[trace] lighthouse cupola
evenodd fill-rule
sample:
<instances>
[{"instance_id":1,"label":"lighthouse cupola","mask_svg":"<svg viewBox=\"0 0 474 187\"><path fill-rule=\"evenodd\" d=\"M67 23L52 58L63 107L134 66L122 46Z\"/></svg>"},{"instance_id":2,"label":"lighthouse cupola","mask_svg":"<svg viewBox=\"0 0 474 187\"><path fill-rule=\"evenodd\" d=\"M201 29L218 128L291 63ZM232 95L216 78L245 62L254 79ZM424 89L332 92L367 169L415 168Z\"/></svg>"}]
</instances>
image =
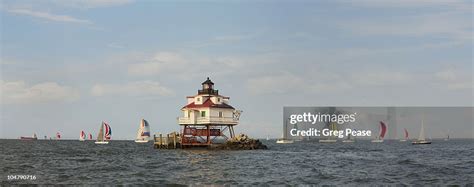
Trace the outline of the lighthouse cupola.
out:
<instances>
[{"instance_id":1,"label":"lighthouse cupola","mask_svg":"<svg viewBox=\"0 0 474 187\"><path fill-rule=\"evenodd\" d=\"M202 83L202 89L200 90L198 90L198 94L205 94L214 95L218 95L218 90L214 90L214 84L209 78L208 76L207 79L207 80Z\"/></svg>"}]
</instances>

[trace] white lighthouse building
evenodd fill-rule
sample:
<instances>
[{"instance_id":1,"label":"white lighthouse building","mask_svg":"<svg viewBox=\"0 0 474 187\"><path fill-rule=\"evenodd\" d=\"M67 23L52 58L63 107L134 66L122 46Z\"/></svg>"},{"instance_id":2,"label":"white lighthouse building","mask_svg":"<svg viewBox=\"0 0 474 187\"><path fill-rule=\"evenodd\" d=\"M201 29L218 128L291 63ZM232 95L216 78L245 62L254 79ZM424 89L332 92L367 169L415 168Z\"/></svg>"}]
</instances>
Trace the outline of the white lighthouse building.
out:
<instances>
[{"instance_id":1,"label":"white lighthouse building","mask_svg":"<svg viewBox=\"0 0 474 187\"><path fill-rule=\"evenodd\" d=\"M181 146L209 146L221 139L233 138L235 134L233 127L238 124L241 111L237 110L229 104L229 97L219 95L218 90L214 90L214 84L208 77L207 80L202 83L202 89L198 91L197 95L187 97L187 104L182 109L183 116L178 118L179 125L182 126L182 133Z\"/></svg>"}]
</instances>

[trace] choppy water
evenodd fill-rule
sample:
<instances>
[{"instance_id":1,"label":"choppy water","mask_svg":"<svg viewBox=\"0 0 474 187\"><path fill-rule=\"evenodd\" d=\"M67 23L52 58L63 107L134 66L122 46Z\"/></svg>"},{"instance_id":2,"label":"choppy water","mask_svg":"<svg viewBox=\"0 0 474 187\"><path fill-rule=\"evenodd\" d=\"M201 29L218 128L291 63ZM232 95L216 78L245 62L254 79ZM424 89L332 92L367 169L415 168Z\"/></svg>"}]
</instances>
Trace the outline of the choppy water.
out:
<instances>
[{"instance_id":1,"label":"choppy water","mask_svg":"<svg viewBox=\"0 0 474 187\"><path fill-rule=\"evenodd\" d=\"M108 145L96 145L91 141L84 142L74 141L50 141L46 140L34 141L0 140L0 184L20 184L24 183L49 184L211 184L266 184L270 185L293 184L365 185L370 184L474 184L474 140L435 141L430 145L411 145L407 142L397 142L371 143L365 140L354 143L321 144L316 142L297 142L293 144L276 144L272 141L262 141L269 146L269 150L233 151L197 150L154 150L152 144L140 145L130 141L113 141ZM8 180L8 175L34 175L37 180Z\"/></svg>"}]
</instances>

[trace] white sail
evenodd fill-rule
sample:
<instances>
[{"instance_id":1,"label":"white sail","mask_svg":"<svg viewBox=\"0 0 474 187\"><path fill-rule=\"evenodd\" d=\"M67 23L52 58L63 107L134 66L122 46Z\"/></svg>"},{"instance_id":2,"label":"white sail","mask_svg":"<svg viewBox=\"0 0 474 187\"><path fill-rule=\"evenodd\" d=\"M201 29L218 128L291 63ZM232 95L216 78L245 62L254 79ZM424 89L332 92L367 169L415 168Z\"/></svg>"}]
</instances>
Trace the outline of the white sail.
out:
<instances>
[{"instance_id":1,"label":"white sail","mask_svg":"<svg viewBox=\"0 0 474 187\"><path fill-rule=\"evenodd\" d=\"M142 135L143 129L143 127L142 129L140 125L140 129L139 127L136 138L137 140L142 138L141 133Z\"/></svg>"},{"instance_id":2,"label":"white sail","mask_svg":"<svg viewBox=\"0 0 474 187\"><path fill-rule=\"evenodd\" d=\"M424 118L422 118L422 120L420 132L418 140L425 140L424 125Z\"/></svg>"},{"instance_id":3,"label":"white sail","mask_svg":"<svg viewBox=\"0 0 474 187\"><path fill-rule=\"evenodd\" d=\"M104 128L105 124L106 123L102 122L95 144L108 144L108 141L105 141L106 137L106 135L104 131Z\"/></svg>"},{"instance_id":4,"label":"white sail","mask_svg":"<svg viewBox=\"0 0 474 187\"><path fill-rule=\"evenodd\" d=\"M147 121L143 119L140 121L140 125L138 130L137 135L135 142L140 143L145 143L149 141L150 135L150 127Z\"/></svg>"}]
</instances>

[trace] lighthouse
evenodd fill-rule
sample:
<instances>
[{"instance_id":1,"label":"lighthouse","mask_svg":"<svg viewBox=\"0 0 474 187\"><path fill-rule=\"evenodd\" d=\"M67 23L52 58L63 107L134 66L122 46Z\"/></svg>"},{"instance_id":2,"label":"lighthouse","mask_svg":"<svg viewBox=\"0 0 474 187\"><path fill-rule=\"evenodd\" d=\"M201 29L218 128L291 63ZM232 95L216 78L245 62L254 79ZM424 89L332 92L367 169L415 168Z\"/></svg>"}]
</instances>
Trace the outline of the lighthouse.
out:
<instances>
[{"instance_id":1,"label":"lighthouse","mask_svg":"<svg viewBox=\"0 0 474 187\"><path fill-rule=\"evenodd\" d=\"M202 84L202 88L198 91L196 95L187 97L187 104L183 107L181 109L183 116L178 118L178 122L181 127L181 147L210 146L213 144L220 143L234 137L234 126L238 124L241 111L236 109L229 104L229 97L220 95L218 90L214 89L214 83L208 78Z\"/></svg>"}]
</instances>

